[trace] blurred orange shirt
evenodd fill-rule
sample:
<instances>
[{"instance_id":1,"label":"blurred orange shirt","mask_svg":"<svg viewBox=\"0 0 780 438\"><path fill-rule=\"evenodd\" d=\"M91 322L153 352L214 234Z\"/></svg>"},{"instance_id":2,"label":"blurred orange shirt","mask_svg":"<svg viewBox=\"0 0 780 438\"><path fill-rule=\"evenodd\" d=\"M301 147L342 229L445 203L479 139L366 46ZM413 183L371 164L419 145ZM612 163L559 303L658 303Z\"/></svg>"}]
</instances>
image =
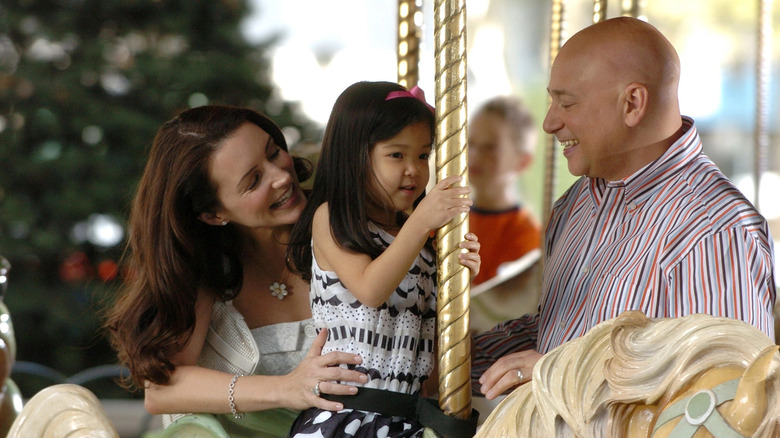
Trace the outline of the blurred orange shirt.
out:
<instances>
[{"instance_id":1,"label":"blurred orange shirt","mask_svg":"<svg viewBox=\"0 0 780 438\"><path fill-rule=\"evenodd\" d=\"M472 284L477 285L495 276L500 265L506 262L513 261L541 245L541 226L538 220L526 209L521 206L518 206L508 210L498 211L486 211L472 208L469 217L469 231L477 235L481 246L480 253L482 262L479 273Z\"/></svg>"}]
</instances>

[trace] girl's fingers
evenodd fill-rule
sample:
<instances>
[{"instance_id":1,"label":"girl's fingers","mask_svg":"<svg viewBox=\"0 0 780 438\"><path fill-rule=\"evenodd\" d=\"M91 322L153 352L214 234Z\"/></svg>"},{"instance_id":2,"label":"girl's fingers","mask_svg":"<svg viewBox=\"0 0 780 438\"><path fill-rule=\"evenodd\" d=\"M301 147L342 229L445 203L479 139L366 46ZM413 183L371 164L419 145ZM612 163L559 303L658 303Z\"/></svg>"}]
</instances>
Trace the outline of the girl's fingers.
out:
<instances>
[{"instance_id":1,"label":"girl's fingers","mask_svg":"<svg viewBox=\"0 0 780 438\"><path fill-rule=\"evenodd\" d=\"M471 253L468 253L464 254L459 254L459 259L462 264L467 264L474 265L480 261L479 256L476 255Z\"/></svg>"},{"instance_id":2,"label":"girl's fingers","mask_svg":"<svg viewBox=\"0 0 780 438\"><path fill-rule=\"evenodd\" d=\"M479 272L481 267L481 257L479 253L481 246L477 239L477 236L473 233L467 233L463 236L465 240L459 243L459 248L464 249L468 252L459 253L459 260L460 264L470 269L471 273L471 280L473 280Z\"/></svg>"},{"instance_id":3,"label":"girl's fingers","mask_svg":"<svg viewBox=\"0 0 780 438\"><path fill-rule=\"evenodd\" d=\"M469 250L471 252L478 252L478 251L481 247L480 242L464 241L459 243L460 248Z\"/></svg>"},{"instance_id":4,"label":"girl's fingers","mask_svg":"<svg viewBox=\"0 0 780 438\"><path fill-rule=\"evenodd\" d=\"M464 237L467 241L471 241L476 242L478 241L478 236L477 238L476 234L470 232L466 234L465 233Z\"/></svg>"},{"instance_id":5,"label":"girl's fingers","mask_svg":"<svg viewBox=\"0 0 780 438\"><path fill-rule=\"evenodd\" d=\"M468 268L469 268L472 273L472 277L475 277L479 272L481 264L479 261L461 258L459 260L460 264Z\"/></svg>"},{"instance_id":6,"label":"girl's fingers","mask_svg":"<svg viewBox=\"0 0 780 438\"><path fill-rule=\"evenodd\" d=\"M437 188L442 189L442 190L447 188L458 182L462 181L462 177L459 175L452 175L438 182L435 186Z\"/></svg>"}]
</instances>

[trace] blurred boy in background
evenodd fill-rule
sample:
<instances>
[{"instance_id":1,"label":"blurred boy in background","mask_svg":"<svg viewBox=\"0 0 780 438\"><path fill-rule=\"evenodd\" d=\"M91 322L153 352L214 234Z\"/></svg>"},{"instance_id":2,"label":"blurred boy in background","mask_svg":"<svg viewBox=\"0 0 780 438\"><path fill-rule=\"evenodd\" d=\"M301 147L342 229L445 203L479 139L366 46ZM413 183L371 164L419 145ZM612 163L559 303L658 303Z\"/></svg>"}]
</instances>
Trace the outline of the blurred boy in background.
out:
<instances>
[{"instance_id":1,"label":"blurred boy in background","mask_svg":"<svg viewBox=\"0 0 780 438\"><path fill-rule=\"evenodd\" d=\"M533 163L537 132L533 116L521 100L510 96L499 96L491 99L482 105L470 118L468 137L469 180L472 190L473 205L469 217L469 229L479 237L481 244L482 268L472 284L477 285L495 276L503 263L514 261L531 251L540 247L541 237L540 223L527 208L522 205L518 187L518 177Z\"/></svg>"}]
</instances>

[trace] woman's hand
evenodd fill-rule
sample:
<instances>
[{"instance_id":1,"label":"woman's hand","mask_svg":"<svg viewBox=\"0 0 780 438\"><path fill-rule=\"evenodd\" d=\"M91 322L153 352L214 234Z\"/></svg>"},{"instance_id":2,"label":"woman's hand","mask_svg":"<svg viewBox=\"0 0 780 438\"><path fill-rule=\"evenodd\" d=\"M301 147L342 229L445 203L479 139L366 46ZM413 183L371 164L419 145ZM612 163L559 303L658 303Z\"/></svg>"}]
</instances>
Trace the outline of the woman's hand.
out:
<instances>
[{"instance_id":1,"label":"woman's hand","mask_svg":"<svg viewBox=\"0 0 780 438\"><path fill-rule=\"evenodd\" d=\"M476 235L473 233L468 233L464 236L465 240L459 243L459 248L467 250L467 252L463 252L459 254L459 260L462 265L470 269L471 277L472 282L478 274L481 266L481 256L478 254L481 246Z\"/></svg>"},{"instance_id":2,"label":"woman's hand","mask_svg":"<svg viewBox=\"0 0 780 438\"><path fill-rule=\"evenodd\" d=\"M313 407L331 410L343 409L340 403L328 401L314 394L313 390L319 382L319 392L344 395L355 394L357 390L355 386L339 384L334 381L367 383L367 375L338 367L339 364L362 364L360 356L338 352L321 355L328 331L322 330L315 340L306 356L295 370L286 375L251 375L235 378L233 374L193 365L179 365L173 372L169 383L164 385L148 383L144 393L145 409L152 414L166 414L190 412L225 414L231 412L226 391L233 379L235 408L239 412L251 412L283 407L301 410Z\"/></svg>"},{"instance_id":3,"label":"woman's hand","mask_svg":"<svg viewBox=\"0 0 780 438\"><path fill-rule=\"evenodd\" d=\"M315 386L321 394L352 395L357 394L357 387L338 383L335 381L366 383L368 379L366 375L357 371L351 371L338 366L342 364L362 364L362 358L358 355L340 352L332 352L322 355L322 349L327 339L327 330L323 329L315 339L308 353L296 369L284 377L285 383L284 388L280 388L289 401L289 408L301 410L311 407L334 411L343 410L343 404L324 399L315 393Z\"/></svg>"}]
</instances>

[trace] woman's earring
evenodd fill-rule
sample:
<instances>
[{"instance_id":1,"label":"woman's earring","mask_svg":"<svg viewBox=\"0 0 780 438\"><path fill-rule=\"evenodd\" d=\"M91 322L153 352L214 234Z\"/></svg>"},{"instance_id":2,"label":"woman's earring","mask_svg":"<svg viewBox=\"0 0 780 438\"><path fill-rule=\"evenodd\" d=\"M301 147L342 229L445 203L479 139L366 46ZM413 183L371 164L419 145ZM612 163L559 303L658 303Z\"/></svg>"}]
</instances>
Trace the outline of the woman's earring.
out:
<instances>
[{"instance_id":1,"label":"woman's earring","mask_svg":"<svg viewBox=\"0 0 780 438\"><path fill-rule=\"evenodd\" d=\"M228 221L226 220L222 220L221 225L224 226L228 224Z\"/></svg>"}]
</instances>

